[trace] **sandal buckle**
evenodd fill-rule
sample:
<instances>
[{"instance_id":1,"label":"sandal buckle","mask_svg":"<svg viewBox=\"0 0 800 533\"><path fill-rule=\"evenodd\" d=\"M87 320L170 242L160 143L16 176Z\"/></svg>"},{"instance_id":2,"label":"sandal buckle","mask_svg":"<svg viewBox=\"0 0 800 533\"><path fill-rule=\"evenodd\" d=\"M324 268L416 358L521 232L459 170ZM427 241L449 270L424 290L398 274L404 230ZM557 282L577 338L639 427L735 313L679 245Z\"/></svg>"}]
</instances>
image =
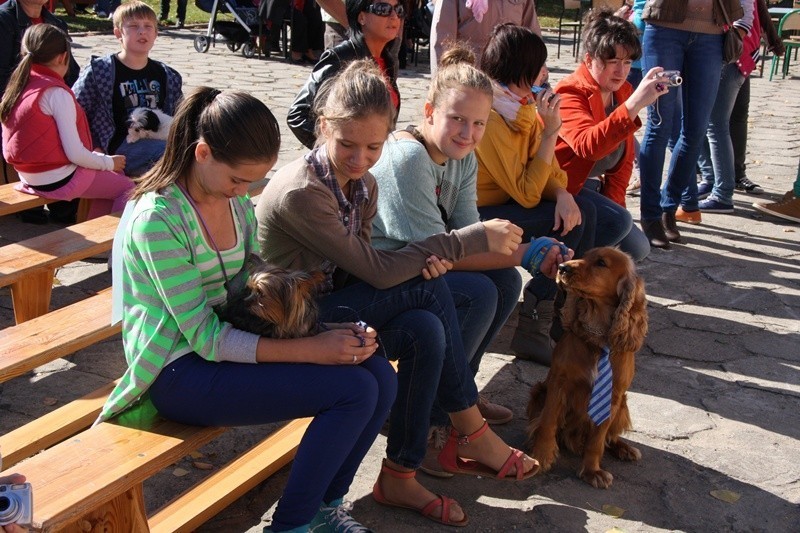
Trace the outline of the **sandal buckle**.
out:
<instances>
[{"instance_id":1,"label":"sandal buckle","mask_svg":"<svg viewBox=\"0 0 800 533\"><path fill-rule=\"evenodd\" d=\"M471 442L470 441L469 435L459 435L457 438L457 444L460 445L467 445Z\"/></svg>"}]
</instances>

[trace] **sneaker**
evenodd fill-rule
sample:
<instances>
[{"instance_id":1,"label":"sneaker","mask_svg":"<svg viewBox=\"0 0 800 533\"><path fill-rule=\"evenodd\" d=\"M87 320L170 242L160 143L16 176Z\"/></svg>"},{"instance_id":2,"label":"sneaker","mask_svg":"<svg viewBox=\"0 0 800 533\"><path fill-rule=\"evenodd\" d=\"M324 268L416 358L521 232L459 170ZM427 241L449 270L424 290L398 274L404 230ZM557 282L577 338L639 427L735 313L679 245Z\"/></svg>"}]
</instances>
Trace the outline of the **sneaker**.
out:
<instances>
[{"instance_id":1,"label":"sneaker","mask_svg":"<svg viewBox=\"0 0 800 533\"><path fill-rule=\"evenodd\" d=\"M440 478L452 478L454 474L446 471L437 459L449 437L449 428L442 426L431 426L429 432L426 454L420 466L420 470L429 475Z\"/></svg>"},{"instance_id":2,"label":"sneaker","mask_svg":"<svg viewBox=\"0 0 800 533\"><path fill-rule=\"evenodd\" d=\"M792 195L792 199L771 203L753 203L753 207L762 212L794 222L800 223L800 198L797 198Z\"/></svg>"},{"instance_id":3,"label":"sneaker","mask_svg":"<svg viewBox=\"0 0 800 533\"><path fill-rule=\"evenodd\" d=\"M641 181L639 176L635 176L631 178L626 189L626 194L629 196L635 196L641 188Z\"/></svg>"},{"instance_id":4,"label":"sneaker","mask_svg":"<svg viewBox=\"0 0 800 533\"><path fill-rule=\"evenodd\" d=\"M372 533L372 530L364 526L358 522L350 515L353 505L351 502L344 502L334 507L320 507L317 514L309 525L309 532L318 533Z\"/></svg>"},{"instance_id":5,"label":"sneaker","mask_svg":"<svg viewBox=\"0 0 800 533\"><path fill-rule=\"evenodd\" d=\"M698 204L700 211L704 213L734 213L734 205L724 203L713 197L701 200Z\"/></svg>"},{"instance_id":6,"label":"sneaker","mask_svg":"<svg viewBox=\"0 0 800 533\"><path fill-rule=\"evenodd\" d=\"M747 193L748 194L761 194L765 191L758 185L749 180L747 177L745 177L736 180L735 186L735 190Z\"/></svg>"},{"instance_id":7,"label":"sneaker","mask_svg":"<svg viewBox=\"0 0 800 533\"><path fill-rule=\"evenodd\" d=\"M510 422L514 416L512 411L508 408L504 406L490 402L483 394L479 395L477 405L482 416L490 425L500 425Z\"/></svg>"},{"instance_id":8,"label":"sneaker","mask_svg":"<svg viewBox=\"0 0 800 533\"><path fill-rule=\"evenodd\" d=\"M697 187L698 191L697 198L698 200L702 200L708 197L711 193L713 189L713 183L706 182L701 180Z\"/></svg>"},{"instance_id":9,"label":"sneaker","mask_svg":"<svg viewBox=\"0 0 800 533\"><path fill-rule=\"evenodd\" d=\"M678 221L694 225L700 225L702 220L701 214L699 210L693 211L685 211L682 207L678 207L675 213L675 219Z\"/></svg>"}]
</instances>

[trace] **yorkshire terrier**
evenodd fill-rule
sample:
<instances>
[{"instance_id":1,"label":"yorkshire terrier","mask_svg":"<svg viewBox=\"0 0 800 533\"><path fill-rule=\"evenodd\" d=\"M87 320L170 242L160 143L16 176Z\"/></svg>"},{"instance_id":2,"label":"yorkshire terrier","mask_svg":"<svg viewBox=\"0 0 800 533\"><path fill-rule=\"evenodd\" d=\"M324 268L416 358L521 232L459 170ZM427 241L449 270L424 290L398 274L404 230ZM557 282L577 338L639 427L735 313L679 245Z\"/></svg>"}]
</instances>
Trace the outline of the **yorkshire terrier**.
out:
<instances>
[{"instance_id":1,"label":"yorkshire terrier","mask_svg":"<svg viewBox=\"0 0 800 533\"><path fill-rule=\"evenodd\" d=\"M159 110L140 107L136 108L132 111L128 120L128 133L126 140L129 144L144 139L150 139L167 140L168 134L173 118Z\"/></svg>"},{"instance_id":2,"label":"yorkshire terrier","mask_svg":"<svg viewBox=\"0 0 800 533\"><path fill-rule=\"evenodd\" d=\"M227 302L215 309L221 320L231 323L235 328L271 338L296 338L310 336L318 331L318 309L315 298L318 289L326 278L320 270L309 273L296 270L286 270L267 263L255 255L251 255L248 264L249 277L243 290L233 293L229 293Z\"/></svg>"}]
</instances>

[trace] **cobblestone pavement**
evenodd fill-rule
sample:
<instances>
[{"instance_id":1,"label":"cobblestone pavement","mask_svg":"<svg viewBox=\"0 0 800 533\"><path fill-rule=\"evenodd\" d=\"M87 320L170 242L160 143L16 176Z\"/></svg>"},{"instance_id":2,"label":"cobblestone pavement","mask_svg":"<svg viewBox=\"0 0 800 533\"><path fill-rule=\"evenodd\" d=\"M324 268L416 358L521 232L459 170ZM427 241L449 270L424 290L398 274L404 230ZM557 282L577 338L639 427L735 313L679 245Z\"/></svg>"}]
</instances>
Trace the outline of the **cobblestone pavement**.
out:
<instances>
[{"instance_id":1,"label":"cobblestone pavement","mask_svg":"<svg viewBox=\"0 0 800 533\"><path fill-rule=\"evenodd\" d=\"M685 242L669 251L656 250L639 266L649 292L650 334L638 357L637 374L628 398L635 429L626 437L642 450L643 459L633 465L606 458L605 465L616 477L609 490L595 490L576 478L578 459L566 454L551 472L520 483L471 478L451 480L421 479L432 490L456 498L471 516L469 531L666 531L797 531L800 523L800 319L800 226L761 217L750 205L755 198L737 193L735 215L704 215L702 226L681 226ZM162 32L152 55L168 62L183 74L186 89L202 85L250 91L266 102L282 124L284 136L278 167L304 153L284 123L287 109L310 69L276 59L248 60L219 43L206 54L195 53L191 42L200 29ZM800 157L800 85L796 77L772 81L757 77L752 80L748 176L767 190L762 198L776 198L791 187ZM125 368L119 341L107 341L0 387L0 431L6 432L100 386ZM546 368L510 356L508 345L517 318L512 318L484 359L479 385L493 400L512 407L517 417L498 432L512 444L523 447L525 425L524 412L529 387L546 376ZM425 531L440 527L406 511L382 509L369 497L386 443L380 436L363 464L347 498L355 502L354 515L377 531ZM199 531L258 532L267 522L288 474L285 468L203 526ZM104 260L88 260L59 269L53 304L61 307L111 283ZM177 478L170 467L144 485L148 508L154 509L206 474L186 459L178 463L191 473ZM403 102L398 124L404 125L419 116L429 77L426 57L417 66L402 71L399 84ZM268 432L270 426L235 430L203 449L207 461L219 466ZM112 52L119 46L110 35L76 36L74 52L82 65L90 55ZM0 245L56 228L23 225L13 216L0 219ZM549 62L555 82L576 66L567 52ZM0 290L0 328L13 323L9 293ZM713 491L729 491L740 498L734 503L716 499ZM628 206L638 221L638 200L633 198ZM45 398L56 398L56 406L46 405Z\"/></svg>"}]
</instances>

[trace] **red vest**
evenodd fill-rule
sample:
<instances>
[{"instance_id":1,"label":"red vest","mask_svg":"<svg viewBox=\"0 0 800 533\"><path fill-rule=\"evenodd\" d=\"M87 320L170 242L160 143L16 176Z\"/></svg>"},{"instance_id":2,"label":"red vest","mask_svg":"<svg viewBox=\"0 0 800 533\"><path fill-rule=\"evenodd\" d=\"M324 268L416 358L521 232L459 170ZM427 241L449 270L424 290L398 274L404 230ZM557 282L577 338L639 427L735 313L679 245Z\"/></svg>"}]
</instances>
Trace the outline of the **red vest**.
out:
<instances>
[{"instance_id":1,"label":"red vest","mask_svg":"<svg viewBox=\"0 0 800 533\"><path fill-rule=\"evenodd\" d=\"M73 97L76 109L76 123L81 143L91 151L91 136L88 122L85 113L62 78L50 69L41 65L33 65L28 82L6 121L2 126L3 148L6 160L19 171L30 173L45 172L71 163L63 149L55 119L43 113L39 105L40 98L49 87L60 87L68 91Z\"/></svg>"}]
</instances>

